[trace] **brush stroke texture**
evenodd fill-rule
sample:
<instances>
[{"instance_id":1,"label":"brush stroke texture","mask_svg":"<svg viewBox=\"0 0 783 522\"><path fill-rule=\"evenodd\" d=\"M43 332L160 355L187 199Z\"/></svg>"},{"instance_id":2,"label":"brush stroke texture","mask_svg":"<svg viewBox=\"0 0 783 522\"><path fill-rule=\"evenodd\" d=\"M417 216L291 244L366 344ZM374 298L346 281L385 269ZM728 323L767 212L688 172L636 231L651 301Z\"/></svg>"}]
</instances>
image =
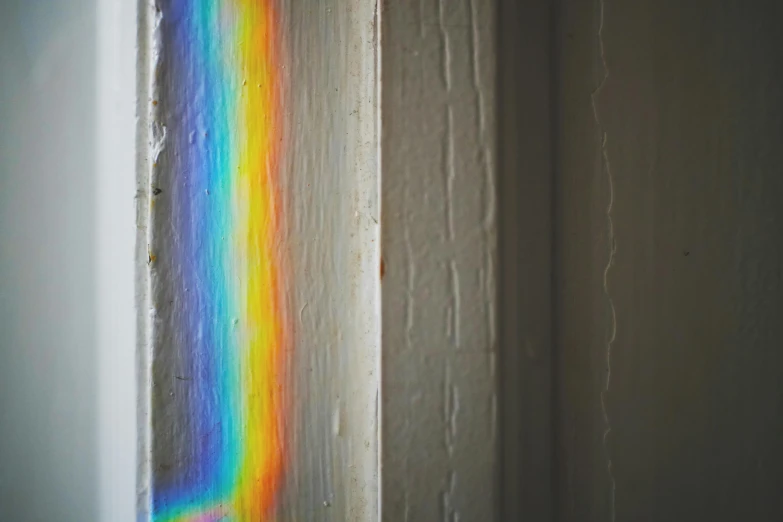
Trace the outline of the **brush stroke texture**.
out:
<instances>
[{"instance_id":1,"label":"brush stroke texture","mask_svg":"<svg viewBox=\"0 0 783 522\"><path fill-rule=\"evenodd\" d=\"M178 425L178 472L155 479L152 494L153 521L169 522L272 520L286 462L284 350L288 343L282 301L281 221L277 178L281 144L281 90L278 83L279 55L276 40L276 15L273 3L267 0L170 0L160 7L169 54L166 86L170 98L180 98L167 113L173 155L169 156L171 191L171 235L177 247L172 250L174 318L179 333L172 348L182 353L182 380L187 386L186 396L176 398L185 421Z\"/></svg>"}]
</instances>

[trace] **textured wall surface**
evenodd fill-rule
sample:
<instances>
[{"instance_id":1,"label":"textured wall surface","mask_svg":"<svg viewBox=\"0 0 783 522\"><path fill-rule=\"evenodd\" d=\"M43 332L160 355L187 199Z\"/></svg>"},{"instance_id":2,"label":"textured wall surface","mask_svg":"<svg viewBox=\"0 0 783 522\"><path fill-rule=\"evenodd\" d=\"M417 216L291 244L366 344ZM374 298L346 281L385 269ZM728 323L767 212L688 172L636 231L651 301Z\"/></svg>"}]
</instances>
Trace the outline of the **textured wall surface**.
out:
<instances>
[{"instance_id":1,"label":"textured wall surface","mask_svg":"<svg viewBox=\"0 0 783 522\"><path fill-rule=\"evenodd\" d=\"M346 1L325 2L197 3L162 1L146 10L148 94L139 101L147 120L149 157L142 157L142 178L147 179L141 212L151 217L142 274L149 276L150 291L142 313L149 342L141 386L152 394L142 405L140 421L153 429L143 448L140 507L143 515L153 508L153 517L235 514L240 518L272 516L265 506L251 503L272 494L275 520L371 520L377 510L377 441L380 259L375 82L376 11L374 3ZM246 306L230 285L242 288L245 270L260 261L260 275L273 268L280 301L264 300L272 283L268 278L249 293ZM235 480L232 461L266 447L250 465L263 478L258 492L242 496L242 465ZM258 228L236 232L246 212L258 212ZM272 332L285 331L276 341L253 344L254 332ZM247 431L254 411L272 423ZM246 431L233 448L231 423ZM264 472L281 456L282 474ZM261 294L260 315L252 315L253 301ZM250 376L225 380L233 368ZM256 113L256 117L232 123L237 115ZM247 383L261 384L258 394L246 388ZM258 400L258 411L242 409ZM231 245L250 240L247 250ZM259 198L242 206L248 193ZM269 362L273 350L282 364ZM245 161L260 153L256 166ZM242 358L257 353L259 361ZM261 46L246 53L243 46Z\"/></svg>"},{"instance_id":2,"label":"textured wall surface","mask_svg":"<svg viewBox=\"0 0 783 522\"><path fill-rule=\"evenodd\" d=\"M780 520L783 513L779 492L782 478L783 388L783 291L780 271L783 264L783 177L781 173L783 126L781 41L777 21L783 13L778 2L576 2L560 2L558 156L556 232L557 286L556 298L557 352L557 520L582 521L631 520Z\"/></svg>"},{"instance_id":3,"label":"textured wall surface","mask_svg":"<svg viewBox=\"0 0 783 522\"><path fill-rule=\"evenodd\" d=\"M496 438L495 219L495 157L494 4L476 0L447 1L424 0L420 2L385 2L382 14L382 183L384 276L382 286L382 519L387 521L448 520L493 520L495 506Z\"/></svg>"},{"instance_id":4,"label":"textured wall surface","mask_svg":"<svg viewBox=\"0 0 783 522\"><path fill-rule=\"evenodd\" d=\"M548 520L778 520L781 460L781 286L782 179L779 175L782 110L777 90L783 77L778 56L778 6L732 2L561 2L502 3L498 21L492 3L476 0L381 3L337 1L308 6L293 1L277 3L280 41L287 54L278 72L285 86L283 147L279 180L288 280L283 284L292 341L286 352L289 449L277 515L283 520L375 520L379 508L383 520L493 520L499 506L506 517ZM190 377L179 380L169 340L177 331L170 276L162 275L151 292L151 355L161 364L147 387L160 398L151 410L186 415L179 399ZM152 424L161 445L149 463L152 476L166 481L173 471L161 456L177 444L172 423ZM165 218L150 228L152 274L179 239ZM150 128L163 157L184 151L162 140L162 115L170 119L167 137L183 132L164 105L151 110ZM173 207L166 200L179 173L149 165L158 192L154 211L164 218ZM182 104L187 96L153 74L150 80ZM164 64L172 38L164 27L155 38ZM150 12L151 20L166 20L168 1ZM500 262L496 270L496 221L500 219ZM496 312L496 277L500 282L501 313ZM496 26L500 31L500 54L496 54ZM380 15L380 54L375 48Z\"/></svg>"}]
</instances>

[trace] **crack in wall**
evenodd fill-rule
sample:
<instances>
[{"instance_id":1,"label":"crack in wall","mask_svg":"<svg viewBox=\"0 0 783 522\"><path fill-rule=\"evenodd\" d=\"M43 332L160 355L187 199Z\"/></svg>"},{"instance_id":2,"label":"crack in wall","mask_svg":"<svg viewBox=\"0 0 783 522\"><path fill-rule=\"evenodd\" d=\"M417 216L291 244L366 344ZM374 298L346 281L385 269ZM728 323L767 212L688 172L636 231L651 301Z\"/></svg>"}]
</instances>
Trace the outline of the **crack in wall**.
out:
<instances>
[{"instance_id":1,"label":"crack in wall","mask_svg":"<svg viewBox=\"0 0 783 522\"><path fill-rule=\"evenodd\" d=\"M601 150L602 164L606 172L608 187L608 201L606 211L606 218L608 230L609 254L607 262L603 272L603 290L607 301L611 319L608 337L606 343L606 376L603 390L600 395L601 408L605 428L602 440L610 483L610 520L614 522L616 518L616 480L614 475L612 458L609 450L608 441L612 428L607 407L607 397L610 391L612 350L617 328L615 306L609 288L608 281L609 273L613 264L616 251L616 243L612 213L614 202L614 183L608 154L607 139L607 133L601 122L597 102L597 98L605 86L609 76L609 71L606 59L604 38L605 6L604 0L599 0L599 15L598 44L603 76L598 85L591 94L591 100L594 117L601 141Z\"/></svg>"},{"instance_id":2,"label":"crack in wall","mask_svg":"<svg viewBox=\"0 0 783 522\"><path fill-rule=\"evenodd\" d=\"M403 220L403 238L405 246L407 281L405 295L405 343L408 350L413 349L412 337L412 333L414 325L414 310L415 304L414 297L414 293L416 282L416 259L410 235L410 228L409 224L410 218L408 210L406 208ZM405 199L407 201L409 197L410 177L409 169L405 169L405 176L406 180L404 189Z\"/></svg>"},{"instance_id":3,"label":"crack in wall","mask_svg":"<svg viewBox=\"0 0 783 522\"><path fill-rule=\"evenodd\" d=\"M460 522L460 514L458 509L453 504L454 493L456 489L457 475L453 470L450 470L447 479L447 485L448 489L443 491L441 499L442 518L443 522Z\"/></svg>"},{"instance_id":4,"label":"crack in wall","mask_svg":"<svg viewBox=\"0 0 783 522\"><path fill-rule=\"evenodd\" d=\"M443 81L447 92L450 93L452 84L451 73L451 59L450 38L446 27L445 14L445 9L444 0L438 0L439 22L440 35L442 44L441 47L443 52L442 69Z\"/></svg>"},{"instance_id":5,"label":"crack in wall","mask_svg":"<svg viewBox=\"0 0 783 522\"><path fill-rule=\"evenodd\" d=\"M453 382L450 366L447 361L445 369L443 397L444 403L444 441L449 460L453 459L458 439L457 421L460 408L458 386ZM442 514L444 522L459 522L459 512L453 502L456 489L456 472L453 467L449 467L446 478L447 488L442 493Z\"/></svg>"},{"instance_id":6,"label":"crack in wall","mask_svg":"<svg viewBox=\"0 0 783 522\"><path fill-rule=\"evenodd\" d=\"M446 113L446 132L444 135L444 148L443 152L445 160L445 189L446 193L445 202L447 239L453 242L455 238L453 205L454 195L454 186L456 175L454 153L454 118L452 105L448 103Z\"/></svg>"},{"instance_id":7,"label":"crack in wall","mask_svg":"<svg viewBox=\"0 0 783 522\"><path fill-rule=\"evenodd\" d=\"M469 24L471 29L471 36L469 42L469 53L471 60L471 66L472 84L475 95L476 108L479 124L479 134L482 151L485 147L484 135L485 131L484 96L480 81L480 38L478 26L476 22L477 16L475 0L469 0L468 7Z\"/></svg>"},{"instance_id":8,"label":"crack in wall","mask_svg":"<svg viewBox=\"0 0 783 522\"><path fill-rule=\"evenodd\" d=\"M451 333L452 339L452 343L455 348L459 348L461 344L460 335L461 311L460 279L456 261L452 259L449 264L450 279L451 287L451 297L452 303L451 303L453 318L453 327Z\"/></svg>"},{"instance_id":9,"label":"crack in wall","mask_svg":"<svg viewBox=\"0 0 783 522\"><path fill-rule=\"evenodd\" d=\"M496 341L494 305L493 254L489 232L494 224L495 190L491 150L487 145L485 98L481 80L481 47L480 28L478 23L479 13L475 0L468 0L468 15L471 32L469 43L469 50L472 85L475 97L476 110L478 121L479 149L479 157L480 167L483 175L482 184L482 230L485 253L482 260L482 267L479 275L481 288L487 304L488 348L491 352L495 347Z\"/></svg>"},{"instance_id":10,"label":"crack in wall","mask_svg":"<svg viewBox=\"0 0 783 522\"><path fill-rule=\"evenodd\" d=\"M444 437L444 444L449 458L453 457L457 436L455 428L455 418L456 414L454 401L455 395L455 388L452 382L450 367L447 362L445 369L445 376L443 386L443 398L444 404L443 415Z\"/></svg>"}]
</instances>

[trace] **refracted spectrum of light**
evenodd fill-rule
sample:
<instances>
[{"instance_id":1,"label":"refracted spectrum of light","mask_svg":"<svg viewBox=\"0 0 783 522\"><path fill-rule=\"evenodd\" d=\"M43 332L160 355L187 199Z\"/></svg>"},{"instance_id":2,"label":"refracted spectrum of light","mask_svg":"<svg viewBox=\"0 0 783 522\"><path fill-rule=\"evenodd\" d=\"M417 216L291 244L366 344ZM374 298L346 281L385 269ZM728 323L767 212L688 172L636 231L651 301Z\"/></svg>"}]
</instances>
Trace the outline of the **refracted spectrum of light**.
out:
<instances>
[{"instance_id":1,"label":"refracted spectrum of light","mask_svg":"<svg viewBox=\"0 0 783 522\"><path fill-rule=\"evenodd\" d=\"M176 470L175 479L153 484L151 493L153 520L162 522L257 521L273 519L286 461L283 355L287 337L281 296L283 268L280 258L281 222L277 176L282 134L278 72L280 68L274 0L168 0L161 3L161 17L166 45L163 49L166 77L155 79L167 85L173 142L167 145L176 152L169 167L177 190L172 190L172 235L176 241L172 275L177 313L173 315L189 376L187 397L180 399L185 424L177 427L190 444Z\"/></svg>"}]
</instances>

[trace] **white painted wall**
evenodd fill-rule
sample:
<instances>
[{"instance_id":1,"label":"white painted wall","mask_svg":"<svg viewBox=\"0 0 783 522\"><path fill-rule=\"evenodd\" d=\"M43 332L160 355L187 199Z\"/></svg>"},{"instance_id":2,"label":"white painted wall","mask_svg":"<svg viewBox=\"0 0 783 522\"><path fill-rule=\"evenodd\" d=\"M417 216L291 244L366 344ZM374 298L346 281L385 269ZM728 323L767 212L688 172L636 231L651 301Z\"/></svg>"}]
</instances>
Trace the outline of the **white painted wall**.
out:
<instances>
[{"instance_id":1,"label":"white painted wall","mask_svg":"<svg viewBox=\"0 0 783 522\"><path fill-rule=\"evenodd\" d=\"M315 4L290 0L284 2L284 36L290 57L288 135L282 189L286 199L291 256L290 293L296 337L291 366L294 377L292 395L295 400L295 459L288 475L281 519L361 522L378 519L378 426L380 331L380 213L377 120L376 3L363 0L325 0Z\"/></svg>"},{"instance_id":2,"label":"white painted wall","mask_svg":"<svg viewBox=\"0 0 783 522\"><path fill-rule=\"evenodd\" d=\"M61 2L11 0L0 3L0 241L0 519L19 521L59 520L76 522L97 520L98 462L98 432L96 314L96 171L95 167L96 25L95 2L88 0Z\"/></svg>"},{"instance_id":3,"label":"white painted wall","mask_svg":"<svg viewBox=\"0 0 783 522\"><path fill-rule=\"evenodd\" d=\"M96 252L98 379L98 507L98 521L129 522L136 519L137 406L138 394L136 367L138 354L135 296L136 237L144 232L136 218L136 207L145 203L137 188L136 171L137 19L137 3L121 0L97 0L97 64L96 217Z\"/></svg>"},{"instance_id":4,"label":"white painted wall","mask_svg":"<svg viewBox=\"0 0 783 522\"><path fill-rule=\"evenodd\" d=\"M135 5L118 0L16 1L0 2L0 246L0 496L0 519L22 522L48 520L75 522L134 520L135 416L135 313L133 305L134 209Z\"/></svg>"},{"instance_id":5,"label":"white painted wall","mask_svg":"<svg viewBox=\"0 0 783 522\"><path fill-rule=\"evenodd\" d=\"M496 517L497 473L496 281L495 4L478 0L423 2L386 2L382 14L381 55L381 163L382 239L385 274L382 285L382 428L381 432L382 514L383 521L462 520L490 521Z\"/></svg>"}]
</instances>

